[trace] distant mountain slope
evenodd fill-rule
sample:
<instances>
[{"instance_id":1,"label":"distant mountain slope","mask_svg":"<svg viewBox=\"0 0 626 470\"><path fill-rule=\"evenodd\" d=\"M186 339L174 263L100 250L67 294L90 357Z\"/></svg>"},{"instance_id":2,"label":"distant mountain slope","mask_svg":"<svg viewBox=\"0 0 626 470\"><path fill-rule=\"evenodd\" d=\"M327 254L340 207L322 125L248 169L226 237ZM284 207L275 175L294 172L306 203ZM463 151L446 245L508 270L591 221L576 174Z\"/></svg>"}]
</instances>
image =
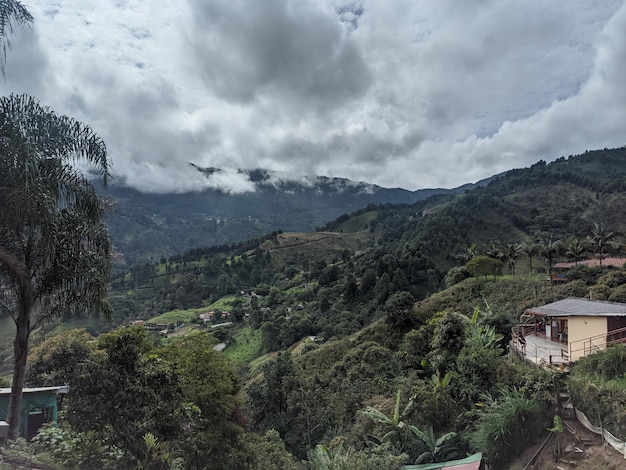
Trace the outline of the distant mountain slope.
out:
<instances>
[{"instance_id":1,"label":"distant mountain slope","mask_svg":"<svg viewBox=\"0 0 626 470\"><path fill-rule=\"evenodd\" d=\"M387 204L366 207L347 215L342 215L315 234L283 233L256 239L231 249L196 249L177 256L159 255L166 261L158 265L133 266L129 274L118 272L112 282L112 297L117 316L140 315L146 318L174 309L196 308L214 301L226 293L255 290L268 294L272 285L281 291L288 286L303 286L306 279L323 288L319 294L304 294L298 301L319 302L312 333L323 331L330 337L338 332L324 329L335 323L341 323L342 334L352 333L372 320L395 292L409 292L417 301L439 291L464 273L462 269L449 272L452 267L462 267L473 254L505 255L507 248L525 242L566 241L575 236L581 241L591 234L595 223L602 223L608 231L617 234L610 247L616 254L624 254L626 223L626 148L617 150L592 152L548 164L540 162L527 169L514 170L493 180L487 185L459 194L438 194L412 204ZM548 264L537 250L531 264L523 253L517 253L516 273L547 274ZM566 252L560 252L553 261L567 261ZM503 261L502 270L508 269L507 261ZM335 312L328 321L328 311Z\"/></svg>"},{"instance_id":2,"label":"distant mountain slope","mask_svg":"<svg viewBox=\"0 0 626 470\"><path fill-rule=\"evenodd\" d=\"M397 188L390 189L340 178L304 177L296 181L278 173L258 169L254 170L237 170L254 186L254 191L238 194L227 193L217 189L209 189L199 192L160 194L143 193L131 188L114 184L109 187L107 193L114 203L114 207L106 219L118 255L118 265L125 266L148 261L154 261L195 248L240 242L277 230L292 231L312 231L343 214L353 212L370 204L410 204L427 198L435 194L455 194L477 186L487 184L489 180L452 189L428 189L413 191ZM214 168L197 168L208 177L218 174L223 170Z\"/></svg>"}]
</instances>

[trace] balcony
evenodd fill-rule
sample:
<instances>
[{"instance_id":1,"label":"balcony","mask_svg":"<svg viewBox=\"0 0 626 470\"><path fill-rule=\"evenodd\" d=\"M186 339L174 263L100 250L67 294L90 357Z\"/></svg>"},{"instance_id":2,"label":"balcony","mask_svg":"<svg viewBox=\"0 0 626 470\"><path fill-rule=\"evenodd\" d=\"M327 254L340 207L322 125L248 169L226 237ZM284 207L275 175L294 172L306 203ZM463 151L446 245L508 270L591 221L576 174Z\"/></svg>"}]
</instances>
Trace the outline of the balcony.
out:
<instances>
[{"instance_id":1,"label":"balcony","mask_svg":"<svg viewBox=\"0 0 626 470\"><path fill-rule=\"evenodd\" d=\"M569 360L568 347L566 343L552 340L541 334L536 333L534 326L525 326L521 325L512 329L512 339L510 345L511 349L521 358L535 365L564 367L569 364Z\"/></svg>"}]
</instances>

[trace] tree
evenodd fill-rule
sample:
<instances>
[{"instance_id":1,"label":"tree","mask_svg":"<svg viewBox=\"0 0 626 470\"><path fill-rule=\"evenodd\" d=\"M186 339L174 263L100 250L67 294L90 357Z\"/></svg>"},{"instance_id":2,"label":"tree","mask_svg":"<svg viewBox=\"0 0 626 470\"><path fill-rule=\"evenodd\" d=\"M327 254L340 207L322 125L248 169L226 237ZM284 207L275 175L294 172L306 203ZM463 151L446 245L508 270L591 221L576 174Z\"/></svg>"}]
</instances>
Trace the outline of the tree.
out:
<instances>
[{"instance_id":1,"label":"tree","mask_svg":"<svg viewBox=\"0 0 626 470\"><path fill-rule=\"evenodd\" d=\"M602 265L602 260L605 252L609 243L616 235L614 232L607 232L604 226L600 221L594 224L591 236L588 238L590 243L595 249L598 254L599 260L600 265Z\"/></svg>"},{"instance_id":2,"label":"tree","mask_svg":"<svg viewBox=\"0 0 626 470\"><path fill-rule=\"evenodd\" d=\"M4 77L5 70L6 56L7 49L11 47L10 37L14 32L15 26L27 26L33 23L33 17L25 7L19 1L13 0L0 0L0 71Z\"/></svg>"},{"instance_id":3,"label":"tree","mask_svg":"<svg viewBox=\"0 0 626 470\"><path fill-rule=\"evenodd\" d=\"M532 261L533 257L539 254L540 250L540 246L534 242L525 241L519 245L522 252L527 256L528 260L528 264L529 274L532 274L533 270Z\"/></svg>"},{"instance_id":4,"label":"tree","mask_svg":"<svg viewBox=\"0 0 626 470\"><path fill-rule=\"evenodd\" d=\"M184 431L178 441L178 445L184 453L185 461L189 468L204 468L207 462L212 462L211 468L227 468L231 466L244 430L236 421L240 406L237 397L239 390L239 382L227 358L213 349L214 341L207 334L199 333L170 341L166 346L156 351L160 359L169 362L177 375L183 398L187 408L191 403L196 413L187 412L183 427Z\"/></svg>"},{"instance_id":5,"label":"tree","mask_svg":"<svg viewBox=\"0 0 626 470\"><path fill-rule=\"evenodd\" d=\"M501 262L494 258L483 255L477 255L468 262L466 266L467 271L474 277L485 276L485 280L488 275L496 275L501 273Z\"/></svg>"},{"instance_id":6,"label":"tree","mask_svg":"<svg viewBox=\"0 0 626 470\"><path fill-rule=\"evenodd\" d=\"M540 253L548 262L548 273L550 274L552 266L553 259L561 253L562 249L562 242L559 240L554 240L551 238L546 238L540 242Z\"/></svg>"},{"instance_id":7,"label":"tree","mask_svg":"<svg viewBox=\"0 0 626 470\"><path fill-rule=\"evenodd\" d=\"M580 240L577 238L572 238L567 241L566 252L565 254L569 257L574 259L576 266L583 255L587 251L588 245L588 240Z\"/></svg>"},{"instance_id":8,"label":"tree","mask_svg":"<svg viewBox=\"0 0 626 470\"><path fill-rule=\"evenodd\" d=\"M111 312L106 297L110 268L111 243L103 221L105 206L90 180L71 163L85 161L99 171L105 185L109 177L109 162L104 142L90 127L65 116L60 116L27 95L0 98L0 199L3 203L0 209L0 311L11 316L16 325L13 380L7 419L9 423L9 439L15 439L18 433L20 408L25 375L29 338L32 331L52 316L70 317L93 312L102 312L108 316Z\"/></svg>"},{"instance_id":9,"label":"tree","mask_svg":"<svg viewBox=\"0 0 626 470\"><path fill-rule=\"evenodd\" d=\"M509 273L515 276L515 267L517 259L522 252L521 245L509 243L502 249L502 253L508 264Z\"/></svg>"},{"instance_id":10,"label":"tree","mask_svg":"<svg viewBox=\"0 0 626 470\"><path fill-rule=\"evenodd\" d=\"M83 329L72 329L47 339L33 349L29 357L29 365L26 377L26 383L33 386L50 386L69 385L81 363L91 358L94 354L93 337Z\"/></svg>"},{"instance_id":11,"label":"tree","mask_svg":"<svg viewBox=\"0 0 626 470\"><path fill-rule=\"evenodd\" d=\"M184 431L183 388L180 375L173 365L154 354L154 345L145 328L131 327L117 330L98 337L97 344L98 353L79 365L69 386L67 419L74 430L89 434L104 444L114 446L123 451L128 468L137 468L137 464L146 458L147 446L144 436L150 434L163 445L174 444Z\"/></svg>"}]
</instances>

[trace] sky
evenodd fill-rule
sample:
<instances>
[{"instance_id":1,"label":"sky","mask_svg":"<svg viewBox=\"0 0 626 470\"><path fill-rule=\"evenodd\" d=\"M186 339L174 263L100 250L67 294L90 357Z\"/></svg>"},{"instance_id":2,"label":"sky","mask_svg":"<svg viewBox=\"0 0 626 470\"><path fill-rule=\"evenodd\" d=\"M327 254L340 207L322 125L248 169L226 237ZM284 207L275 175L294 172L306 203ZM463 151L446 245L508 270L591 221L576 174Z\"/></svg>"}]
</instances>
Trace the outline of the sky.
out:
<instances>
[{"instance_id":1,"label":"sky","mask_svg":"<svg viewBox=\"0 0 626 470\"><path fill-rule=\"evenodd\" d=\"M409 189L458 187L512 169L600 148L626 146L626 0L180 0L24 0L35 19L32 29L17 32L7 57L5 81L0 81L1 94L28 93L53 110L90 125L106 142L116 180L141 190L161 192L195 190L211 186L238 193L255 189L236 169L265 168L295 180L304 175L321 175ZM188 164L226 169L208 180Z\"/></svg>"}]
</instances>

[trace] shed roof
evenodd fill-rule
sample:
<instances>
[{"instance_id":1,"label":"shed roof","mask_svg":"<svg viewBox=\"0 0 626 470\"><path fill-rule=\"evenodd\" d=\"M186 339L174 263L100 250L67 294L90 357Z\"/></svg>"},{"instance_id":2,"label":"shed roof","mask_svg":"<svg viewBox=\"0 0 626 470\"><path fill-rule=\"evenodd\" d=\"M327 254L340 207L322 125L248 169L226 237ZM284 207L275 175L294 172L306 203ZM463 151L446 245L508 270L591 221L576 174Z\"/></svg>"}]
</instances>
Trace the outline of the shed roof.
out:
<instances>
[{"instance_id":1,"label":"shed roof","mask_svg":"<svg viewBox=\"0 0 626 470\"><path fill-rule=\"evenodd\" d=\"M477 453L460 460L438 463L411 465L406 465L402 467L402 470L439 470L443 469L452 470L478 470L480 467L482 459L482 453Z\"/></svg>"},{"instance_id":2,"label":"shed roof","mask_svg":"<svg viewBox=\"0 0 626 470\"><path fill-rule=\"evenodd\" d=\"M65 386L58 386L54 387L42 387L24 388L23 391L24 394L37 393L57 393L55 394L63 393L67 393L69 387ZM11 388L0 388L0 396L5 395L10 395L11 391Z\"/></svg>"},{"instance_id":3,"label":"shed roof","mask_svg":"<svg viewBox=\"0 0 626 470\"><path fill-rule=\"evenodd\" d=\"M526 313L533 315L556 317L587 316L607 317L610 316L626 316L626 304L622 303L594 300L582 298L568 298L539 307L527 308Z\"/></svg>"}]
</instances>

